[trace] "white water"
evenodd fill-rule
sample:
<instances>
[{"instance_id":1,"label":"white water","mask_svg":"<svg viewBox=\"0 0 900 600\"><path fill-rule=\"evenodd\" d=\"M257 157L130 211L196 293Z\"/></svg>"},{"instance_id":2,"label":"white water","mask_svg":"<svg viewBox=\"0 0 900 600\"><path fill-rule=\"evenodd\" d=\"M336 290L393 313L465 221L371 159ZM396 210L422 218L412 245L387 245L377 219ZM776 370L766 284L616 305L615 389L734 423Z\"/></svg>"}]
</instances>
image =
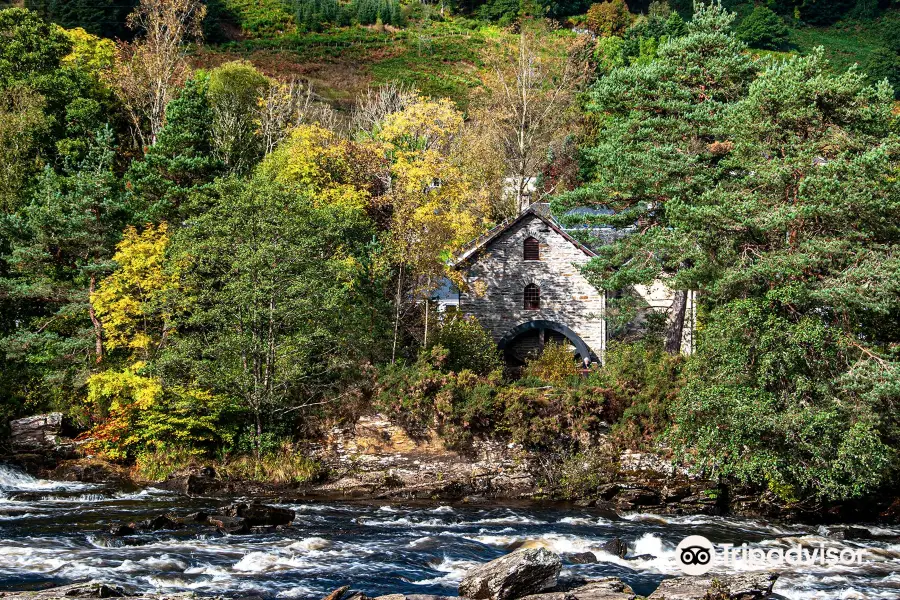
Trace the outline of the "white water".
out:
<instances>
[{"instance_id":1,"label":"white water","mask_svg":"<svg viewBox=\"0 0 900 600\"><path fill-rule=\"evenodd\" d=\"M870 530L881 538L861 543L823 538L818 527L706 516L669 517L641 513L617 517L585 509L517 507L368 505L347 503L290 504L298 514L293 528L265 535L224 537L209 528L154 532L118 539L107 534L110 525L170 512L182 515L197 509L213 510L221 503L210 499L189 500L153 489L129 494L95 485L40 480L0 466L0 590L95 579L131 587L140 592L192 591L200 595L260 595L267 598L316 599L345 583L372 596L394 592L452 595L467 569L521 547L546 547L558 553L592 552L600 562L588 565L566 564L562 577L620 576L641 594L649 594L665 576L680 575L674 548L685 535L702 534L717 543L746 543L760 548L786 547L797 542L866 549L866 564L852 568L784 568L774 590L782 597L799 600L900 599L900 529L872 526ZM628 541L630 555L651 555L641 560L627 560L603 552L603 544L615 536ZM32 492L19 501L16 492Z\"/></svg>"}]
</instances>

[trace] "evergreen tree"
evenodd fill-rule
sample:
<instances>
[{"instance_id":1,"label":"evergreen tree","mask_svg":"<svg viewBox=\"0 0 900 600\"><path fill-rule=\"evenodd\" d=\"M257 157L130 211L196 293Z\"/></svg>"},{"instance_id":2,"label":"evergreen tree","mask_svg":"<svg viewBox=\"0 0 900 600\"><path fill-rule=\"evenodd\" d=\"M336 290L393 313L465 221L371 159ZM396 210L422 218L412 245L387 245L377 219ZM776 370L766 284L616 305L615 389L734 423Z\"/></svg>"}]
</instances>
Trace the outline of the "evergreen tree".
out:
<instances>
[{"instance_id":1,"label":"evergreen tree","mask_svg":"<svg viewBox=\"0 0 900 600\"><path fill-rule=\"evenodd\" d=\"M143 158L132 163L125 178L135 209L147 220L176 222L190 210L184 205L190 192L213 181L215 177L223 172L224 166L213 152L212 129L214 118L208 99L208 76L198 75L187 82L180 95L167 106L166 113L167 120L154 145L149 148Z\"/></svg>"},{"instance_id":2,"label":"evergreen tree","mask_svg":"<svg viewBox=\"0 0 900 600\"><path fill-rule=\"evenodd\" d=\"M777 49L786 43L788 38L788 31L787 27L781 18L766 6L757 6L740 24L736 30L737 38L754 48L771 49Z\"/></svg>"}]
</instances>

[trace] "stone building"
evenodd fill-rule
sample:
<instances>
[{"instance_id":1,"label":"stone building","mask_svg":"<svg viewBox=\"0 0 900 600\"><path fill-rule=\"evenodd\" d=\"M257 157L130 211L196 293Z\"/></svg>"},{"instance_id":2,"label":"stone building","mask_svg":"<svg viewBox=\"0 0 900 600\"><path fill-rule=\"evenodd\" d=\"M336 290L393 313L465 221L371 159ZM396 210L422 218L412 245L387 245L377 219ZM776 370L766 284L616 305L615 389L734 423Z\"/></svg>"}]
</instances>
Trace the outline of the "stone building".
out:
<instances>
[{"instance_id":1,"label":"stone building","mask_svg":"<svg viewBox=\"0 0 900 600\"><path fill-rule=\"evenodd\" d=\"M590 356L593 361L602 361L607 346L608 334L606 316L607 296L588 282L580 270L596 253L571 236L549 214L545 205L535 204L516 218L493 229L471 243L460 253L454 265L461 273L466 284L462 290L453 290L455 298L445 297L444 304L455 307L464 314L476 317L498 343L510 364L520 364L550 341L568 344L579 359ZM672 302L673 294L662 283L635 290L645 301L649 309L665 311ZM681 351L690 352L694 308L691 294Z\"/></svg>"}]
</instances>

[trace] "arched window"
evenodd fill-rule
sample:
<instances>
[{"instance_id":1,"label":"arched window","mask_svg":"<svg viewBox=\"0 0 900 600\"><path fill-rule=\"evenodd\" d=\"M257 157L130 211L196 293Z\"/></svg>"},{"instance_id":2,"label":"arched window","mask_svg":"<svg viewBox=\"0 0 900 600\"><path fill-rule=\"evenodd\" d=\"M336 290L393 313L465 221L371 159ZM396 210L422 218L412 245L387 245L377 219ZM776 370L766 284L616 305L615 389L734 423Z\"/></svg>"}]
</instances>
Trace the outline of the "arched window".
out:
<instances>
[{"instance_id":1,"label":"arched window","mask_svg":"<svg viewBox=\"0 0 900 600\"><path fill-rule=\"evenodd\" d=\"M527 284L524 289L524 309L529 310L540 310L540 289L538 285L534 284Z\"/></svg>"},{"instance_id":2,"label":"arched window","mask_svg":"<svg viewBox=\"0 0 900 600\"><path fill-rule=\"evenodd\" d=\"M540 245L538 240L533 237L527 237L524 242L524 260L540 260Z\"/></svg>"}]
</instances>

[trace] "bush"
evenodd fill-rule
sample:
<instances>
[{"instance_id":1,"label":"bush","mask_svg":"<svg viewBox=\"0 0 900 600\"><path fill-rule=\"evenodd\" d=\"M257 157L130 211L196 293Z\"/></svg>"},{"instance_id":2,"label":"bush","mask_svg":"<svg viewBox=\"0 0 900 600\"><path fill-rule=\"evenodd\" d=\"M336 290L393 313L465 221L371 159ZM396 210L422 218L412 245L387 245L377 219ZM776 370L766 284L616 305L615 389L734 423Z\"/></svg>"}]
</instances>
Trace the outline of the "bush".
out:
<instances>
[{"instance_id":1,"label":"bush","mask_svg":"<svg viewBox=\"0 0 900 600\"><path fill-rule=\"evenodd\" d=\"M586 23L589 29L601 37L621 36L631 23L632 17L624 0L608 0L610 1L593 4L588 10L586 18Z\"/></svg>"},{"instance_id":2,"label":"bush","mask_svg":"<svg viewBox=\"0 0 900 600\"><path fill-rule=\"evenodd\" d=\"M457 372L468 370L479 375L487 375L493 371L502 367L502 363L497 345L487 332L474 317L465 317L458 314L447 318L434 336L433 345L443 347L447 352L447 356L444 362L444 367L452 371Z\"/></svg>"},{"instance_id":3,"label":"bush","mask_svg":"<svg viewBox=\"0 0 900 600\"><path fill-rule=\"evenodd\" d=\"M614 451L614 446L606 445L597 448L592 448L569 455L556 468L552 476L552 481L548 482L555 493L563 498L576 499L590 498L595 496L599 487L619 480L619 458L618 453Z\"/></svg>"},{"instance_id":4,"label":"bush","mask_svg":"<svg viewBox=\"0 0 900 600\"><path fill-rule=\"evenodd\" d=\"M523 373L524 377L533 377L547 383L556 384L562 384L572 377L576 376L578 366L573 355L565 345L551 342L547 344L539 356L528 360Z\"/></svg>"},{"instance_id":5,"label":"bush","mask_svg":"<svg viewBox=\"0 0 900 600\"><path fill-rule=\"evenodd\" d=\"M736 30L736 37L753 48L766 49L778 49L788 41L788 29L781 17L765 6L757 6L740 24Z\"/></svg>"}]
</instances>

